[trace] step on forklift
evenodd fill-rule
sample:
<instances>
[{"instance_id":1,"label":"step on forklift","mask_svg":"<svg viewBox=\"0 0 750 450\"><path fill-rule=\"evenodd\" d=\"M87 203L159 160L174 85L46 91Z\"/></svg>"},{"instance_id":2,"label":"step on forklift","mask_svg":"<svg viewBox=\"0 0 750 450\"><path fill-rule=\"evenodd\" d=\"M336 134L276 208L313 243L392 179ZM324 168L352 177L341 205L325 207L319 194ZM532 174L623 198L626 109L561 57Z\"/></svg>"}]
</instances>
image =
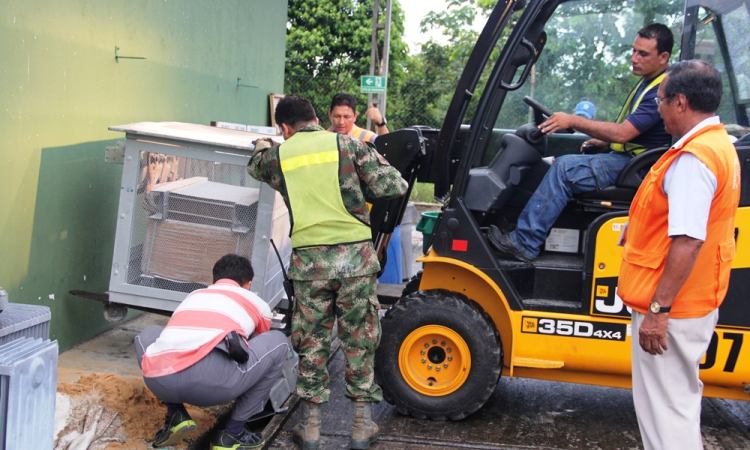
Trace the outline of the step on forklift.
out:
<instances>
[{"instance_id":1,"label":"step on forklift","mask_svg":"<svg viewBox=\"0 0 750 450\"><path fill-rule=\"evenodd\" d=\"M615 59L614 48L627 57L636 31L651 22L665 23L674 31L676 44L671 61L699 58L711 60L724 76L724 96L719 111L722 122L738 138L735 144L743 170L741 198L736 221L736 252L728 291L710 347L700 367L705 396L750 400L750 345L744 345L744 337L750 334L750 305L745 301L750 285L750 160L749 114L750 110L750 0L659 0L647 3L634 0L499 0L481 33L456 88L441 130L415 126L379 137L377 148L402 174L412 188L415 182L434 183L435 197L444 202L422 256L423 271L407 284L402 296L382 318L382 339L376 355L376 376L386 399L405 415L436 420L459 420L483 407L496 388L502 375L624 388L631 388L630 340L632 336L630 312L616 293L622 248L616 246L632 200L645 173L666 149L652 149L634 157L622 172L615 186L573 199L559 217L540 256L529 264L508 259L488 244L487 233L491 224L509 231L550 166L550 157L577 152L586 136L572 131L546 136L539 133L536 126L553 113L543 104L546 93L573 89L553 69L565 63L574 70L587 70L587 60L577 61L581 54L560 54L565 33L578 32L601 51L597 58ZM373 236L380 253L405 209L407 198L375 202L371 213ZM601 109L618 109L628 92L600 92ZM636 83L623 63L622 85ZM606 47L613 36L622 36L624 45ZM568 99L573 103L548 105L570 111L578 98Z\"/></svg>"}]
</instances>

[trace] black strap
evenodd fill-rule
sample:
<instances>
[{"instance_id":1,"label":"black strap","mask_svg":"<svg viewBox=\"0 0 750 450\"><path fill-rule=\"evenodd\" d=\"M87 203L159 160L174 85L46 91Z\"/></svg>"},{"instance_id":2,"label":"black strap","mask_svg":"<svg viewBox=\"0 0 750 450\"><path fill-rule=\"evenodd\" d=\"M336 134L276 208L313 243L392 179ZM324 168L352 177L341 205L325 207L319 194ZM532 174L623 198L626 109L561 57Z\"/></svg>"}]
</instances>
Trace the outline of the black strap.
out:
<instances>
[{"instance_id":1,"label":"black strap","mask_svg":"<svg viewBox=\"0 0 750 450\"><path fill-rule=\"evenodd\" d=\"M272 238L270 242L274 250L278 260L280 264L281 271L284 279L283 283L283 287L287 295L288 301L288 308L284 309L285 314L289 317L293 310L293 305L295 296L292 281L288 277L278 250Z\"/></svg>"}]
</instances>

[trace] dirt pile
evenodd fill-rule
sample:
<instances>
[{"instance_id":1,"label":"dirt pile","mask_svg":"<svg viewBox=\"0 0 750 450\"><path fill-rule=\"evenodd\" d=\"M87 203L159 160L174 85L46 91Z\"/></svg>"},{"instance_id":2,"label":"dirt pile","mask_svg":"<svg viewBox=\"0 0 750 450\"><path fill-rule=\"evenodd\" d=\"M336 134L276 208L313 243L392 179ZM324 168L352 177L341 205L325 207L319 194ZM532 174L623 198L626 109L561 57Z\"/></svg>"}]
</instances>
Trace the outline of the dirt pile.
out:
<instances>
[{"instance_id":1,"label":"dirt pile","mask_svg":"<svg viewBox=\"0 0 750 450\"><path fill-rule=\"evenodd\" d=\"M113 450L117 449L142 450L151 448L151 441L158 430L163 426L166 408L146 387L141 378L119 376L112 374L93 374L81 377L76 383L58 383L58 395L70 400L58 401L58 409L63 409L68 411L58 411L62 422L56 427L59 431L56 437L55 450ZM199 427L194 437L204 434L212 427L216 420L211 410L187 406L188 411ZM184 443L174 448L183 449L187 447Z\"/></svg>"}]
</instances>

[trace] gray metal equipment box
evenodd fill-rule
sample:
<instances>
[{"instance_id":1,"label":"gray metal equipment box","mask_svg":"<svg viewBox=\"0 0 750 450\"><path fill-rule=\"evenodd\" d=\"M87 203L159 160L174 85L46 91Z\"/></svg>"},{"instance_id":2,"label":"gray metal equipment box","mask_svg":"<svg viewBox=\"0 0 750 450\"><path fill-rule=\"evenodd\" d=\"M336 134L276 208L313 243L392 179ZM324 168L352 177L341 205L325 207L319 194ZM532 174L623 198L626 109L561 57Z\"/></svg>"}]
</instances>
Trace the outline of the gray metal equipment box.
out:
<instances>
[{"instance_id":1,"label":"gray metal equipment box","mask_svg":"<svg viewBox=\"0 0 750 450\"><path fill-rule=\"evenodd\" d=\"M53 441L55 400L57 373L58 345L56 341L49 342L50 308L45 306L7 303L7 293L0 287L0 298L6 302L0 315L0 450L28 448L52 448Z\"/></svg>"},{"instance_id":2,"label":"gray metal equipment box","mask_svg":"<svg viewBox=\"0 0 750 450\"><path fill-rule=\"evenodd\" d=\"M256 273L250 288L273 308L286 297L283 290L281 267L269 242L272 238L287 265L291 251L288 211L280 195L265 184L261 184L247 175L246 167L254 148L252 141L266 135L200 125L175 122L144 122L110 127L112 131L125 132L127 140L122 158L123 166L115 244L109 291L109 302L148 310L173 311L189 292L212 283L212 266L222 255L233 252L249 258Z\"/></svg>"},{"instance_id":3,"label":"gray metal equipment box","mask_svg":"<svg viewBox=\"0 0 750 450\"><path fill-rule=\"evenodd\" d=\"M49 329L51 317L50 308L46 306L21 304L15 303L8 303L5 309L0 315L0 345L6 344L20 338L39 338L43 340L49 339Z\"/></svg>"}]
</instances>

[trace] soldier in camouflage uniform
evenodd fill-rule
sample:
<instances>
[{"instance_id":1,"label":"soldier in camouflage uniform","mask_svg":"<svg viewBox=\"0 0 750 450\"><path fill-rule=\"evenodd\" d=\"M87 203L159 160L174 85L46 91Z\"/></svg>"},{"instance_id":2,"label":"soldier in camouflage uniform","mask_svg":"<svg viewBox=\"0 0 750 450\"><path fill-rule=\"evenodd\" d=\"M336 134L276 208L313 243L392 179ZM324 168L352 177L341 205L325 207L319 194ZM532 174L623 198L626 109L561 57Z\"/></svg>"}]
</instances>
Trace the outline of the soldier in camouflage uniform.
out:
<instances>
[{"instance_id":1,"label":"soldier in camouflage uniform","mask_svg":"<svg viewBox=\"0 0 750 450\"><path fill-rule=\"evenodd\" d=\"M376 275L380 267L371 238L369 214L365 199L393 199L405 194L408 186L397 171L375 149L373 144L360 141L347 135L329 133L320 127L313 106L303 97L287 96L277 106L275 116L286 141L280 147L269 139L258 140L247 171L253 178L267 183L281 194L289 210L293 251L289 273L295 287L296 301L292 322L292 343L300 358L296 394L302 398L303 418L294 430L294 440L304 449L318 449L320 444L319 405L328 401L330 391L326 363L330 352L331 334L334 320L338 321L339 338L345 357L346 396L352 399L355 411L350 447L365 449L377 439L378 426L371 420L371 404L382 400L381 388L374 382L374 352L380 340L380 323L377 316Z\"/></svg>"}]
</instances>

